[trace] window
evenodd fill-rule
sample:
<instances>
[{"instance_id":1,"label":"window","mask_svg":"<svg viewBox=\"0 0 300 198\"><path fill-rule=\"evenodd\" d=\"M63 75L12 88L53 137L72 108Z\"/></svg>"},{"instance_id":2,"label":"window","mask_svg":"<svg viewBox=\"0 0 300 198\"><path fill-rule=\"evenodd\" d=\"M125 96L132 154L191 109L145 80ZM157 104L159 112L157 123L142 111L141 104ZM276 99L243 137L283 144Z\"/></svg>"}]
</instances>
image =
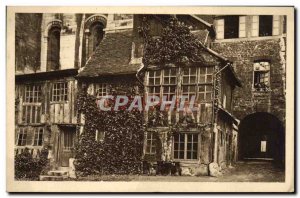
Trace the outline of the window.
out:
<instances>
[{"instance_id":1,"label":"window","mask_svg":"<svg viewBox=\"0 0 300 198\"><path fill-rule=\"evenodd\" d=\"M100 140L100 142L104 141L105 136L105 132L103 131L96 130L96 134L95 139L98 143Z\"/></svg>"},{"instance_id":2,"label":"window","mask_svg":"<svg viewBox=\"0 0 300 198\"><path fill-rule=\"evenodd\" d=\"M27 133L27 128L20 128L17 135L17 146L24 146L26 145Z\"/></svg>"},{"instance_id":3,"label":"window","mask_svg":"<svg viewBox=\"0 0 300 198\"><path fill-rule=\"evenodd\" d=\"M198 86L198 101L201 102L211 101L212 99L212 81L213 67L202 67L199 69Z\"/></svg>"},{"instance_id":4,"label":"window","mask_svg":"<svg viewBox=\"0 0 300 198\"><path fill-rule=\"evenodd\" d=\"M59 27L55 26L51 28L48 33L48 40L47 59L47 70L49 71L58 70L60 65L59 63L60 55L60 33L61 29Z\"/></svg>"},{"instance_id":5,"label":"window","mask_svg":"<svg viewBox=\"0 0 300 198\"><path fill-rule=\"evenodd\" d=\"M198 134L186 133L179 133L174 136L174 159L175 159L196 160L198 157Z\"/></svg>"},{"instance_id":6,"label":"window","mask_svg":"<svg viewBox=\"0 0 300 198\"><path fill-rule=\"evenodd\" d=\"M149 71L149 81L148 86L149 84L148 91L149 96L155 96L153 95L160 96L161 77L161 71Z\"/></svg>"},{"instance_id":7,"label":"window","mask_svg":"<svg viewBox=\"0 0 300 198\"><path fill-rule=\"evenodd\" d=\"M22 119L23 123L40 123L41 111L41 105L37 105L25 104L23 106L23 114Z\"/></svg>"},{"instance_id":8,"label":"window","mask_svg":"<svg viewBox=\"0 0 300 198\"><path fill-rule=\"evenodd\" d=\"M234 38L238 38L239 36L239 16L227 16L225 17L224 26L224 38L227 39Z\"/></svg>"},{"instance_id":9,"label":"window","mask_svg":"<svg viewBox=\"0 0 300 198\"><path fill-rule=\"evenodd\" d=\"M66 82L57 82L59 83L55 83L53 84L52 95L52 101L55 102L63 102L68 100L68 83Z\"/></svg>"},{"instance_id":10,"label":"window","mask_svg":"<svg viewBox=\"0 0 300 198\"><path fill-rule=\"evenodd\" d=\"M37 102L41 102L41 86L39 85L26 85L25 90L25 95L24 102L33 103Z\"/></svg>"},{"instance_id":11,"label":"window","mask_svg":"<svg viewBox=\"0 0 300 198\"><path fill-rule=\"evenodd\" d=\"M280 31L280 21L281 23L280 16L278 15L273 15L275 16L269 15L262 15L258 16L252 16L252 36L254 37L258 36L262 37L266 36L279 35Z\"/></svg>"},{"instance_id":12,"label":"window","mask_svg":"<svg viewBox=\"0 0 300 198\"><path fill-rule=\"evenodd\" d=\"M41 111L41 104L42 96L41 89L41 85L26 85L25 88L24 101L22 107L23 116L22 117L22 122L25 123L40 123Z\"/></svg>"},{"instance_id":13,"label":"window","mask_svg":"<svg viewBox=\"0 0 300 198\"><path fill-rule=\"evenodd\" d=\"M147 137L146 142L147 140L146 147L146 154L156 154L156 141L155 136L153 132L147 132Z\"/></svg>"},{"instance_id":14,"label":"window","mask_svg":"<svg viewBox=\"0 0 300 198\"><path fill-rule=\"evenodd\" d=\"M188 96L188 97L190 100L193 95L194 97L196 96L197 78L197 68L185 68L184 70L183 68L183 73L182 91L183 96Z\"/></svg>"},{"instance_id":15,"label":"window","mask_svg":"<svg viewBox=\"0 0 300 198\"><path fill-rule=\"evenodd\" d=\"M97 21L92 24L91 25L89 29L89 33L87 37L87 54L86 59L88 59L99 45L102 40L104 36L104 30L103 32L104 26L101 22Z\"/></svg>"},{"instance_id":16,"label":"window","mask_svg":"<svg viewBox=\"0 0 300 198\"><path fill-rule=\"evenodd\" d=\"M270 86L270 63L266 61L261 61L263 62L255 62L254 65L254 79L253 88L257 91L265 91L269 90Z\"/></svg>"},{"instance_id":17,"label":"window","mask_svg":"<svg viewBox=\"0 0 300 198\"><path fill-rule=\"evenodd\" d=\"M108 93L108 84L102 83L98 84L96 84L96 93L95 91L97 98L100 98L107 95Z\"/></svg>"},{"instance_id":18,"label":"window","mask_svg":"<svg viewBox=\"0 0 300 198\"><path fill-rule=\"evenodd\" d=\"M271 15L260 15L259 18L259 36L263 37L264 36L272 36L272 30L273 20L273 16Z\"/></svg>"},{"instance_id":19,"label":"window","mask_svg":"<svg viewBox=\"0 0 300 198\"><path fill-rule=\"evenodd\" d=\"M32 145L37 146L41 146L43 145L43 141L44 129L39 127L35 129L34 138L34 144Z\"/></svg>"},{"instance_id":20,"label":"window","mask_svg":"<svg viewBox=\"0 0 300 198\"><path fill-rule=\"evenodd\" d=\"M171 101L173 97L174 96L175 96L176 89L177 83L177 69L175 68L171 68L173 69L167 69L163 71L163 96L166 97L166 101Z\"/></svg>"},{"instance_id":21,"label":"window","mask_svg":"<svg viewBox=\"0 0 300 198\"><path fill-rule=\"evenodd\" d=\"M224 18L216 20L216 27L217 39L222 39L241 38L246 37L246 16L225 16Z\"/></svg>"}]
</instances>

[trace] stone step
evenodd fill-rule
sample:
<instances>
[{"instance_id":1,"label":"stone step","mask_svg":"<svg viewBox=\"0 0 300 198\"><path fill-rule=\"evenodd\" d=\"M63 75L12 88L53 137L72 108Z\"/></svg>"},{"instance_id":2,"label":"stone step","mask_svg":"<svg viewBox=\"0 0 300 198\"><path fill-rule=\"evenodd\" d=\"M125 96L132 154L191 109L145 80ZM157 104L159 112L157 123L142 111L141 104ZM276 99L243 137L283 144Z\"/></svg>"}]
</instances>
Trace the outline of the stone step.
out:
<instances>
[{"instance_id":1,"label":"stone step","mask_svg":"<svg viewBox=\"0 0 300 198\"><path fill-rule=\"evenodd\" d=\"M64 170L52 170L48 172L48 176L68 176L68 171Z\"/></svg>"},{"instance_id":2,"label":"stone step","mask_svg":"<svg viewBox=\"0 0 300 198\"><path fill-rule=\"evenodd\" d=\"M56 176L44 175L40 175L40 181L63 181L63 180L68 178L67 174L66 176Z\"/></svg>"}]
</instances>

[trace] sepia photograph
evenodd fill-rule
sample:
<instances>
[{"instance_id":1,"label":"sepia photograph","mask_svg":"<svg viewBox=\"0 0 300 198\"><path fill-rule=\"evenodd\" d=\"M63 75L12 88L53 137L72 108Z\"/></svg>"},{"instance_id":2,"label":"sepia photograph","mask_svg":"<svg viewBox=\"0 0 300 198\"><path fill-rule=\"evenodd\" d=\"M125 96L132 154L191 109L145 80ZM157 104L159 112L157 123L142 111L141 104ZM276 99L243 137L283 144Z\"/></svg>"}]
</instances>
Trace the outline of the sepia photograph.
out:
<instances>
[{"instance_id":1,"label":"sepia photograph","mask_svg":"<svg viewBox=\"0 0 300 198\"><path fill-rule=\"evenodd\" d=\"M122 7L7 7L7 117L7 191L12 192L226 192L294 192L294 26L294 7L175 7L154 8Z\"/></svg>"}]
</instances>

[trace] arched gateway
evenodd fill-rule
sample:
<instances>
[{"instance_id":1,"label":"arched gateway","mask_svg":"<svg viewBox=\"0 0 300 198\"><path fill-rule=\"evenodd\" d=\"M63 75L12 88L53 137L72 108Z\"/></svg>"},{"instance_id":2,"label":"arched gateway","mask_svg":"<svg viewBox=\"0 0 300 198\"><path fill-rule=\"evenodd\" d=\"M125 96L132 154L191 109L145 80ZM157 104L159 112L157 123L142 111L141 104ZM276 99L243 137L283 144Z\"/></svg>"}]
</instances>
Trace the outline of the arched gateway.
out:
<instances>
[{"instance_id":1,"label":"arched gateway","mask_svg":"<svg viewBox=\"0 0 300 198\"><path fill-rule=\"evenodd\" d=\"M242 120L239 126L239 156L240 160L249 159L266 159L273 160L276 164L280 165L284 164L285 148L285 133L284 128L281 122L278 118L271 114L263 112L258 112L247 116Z\"/></svg>"}]
</instances>

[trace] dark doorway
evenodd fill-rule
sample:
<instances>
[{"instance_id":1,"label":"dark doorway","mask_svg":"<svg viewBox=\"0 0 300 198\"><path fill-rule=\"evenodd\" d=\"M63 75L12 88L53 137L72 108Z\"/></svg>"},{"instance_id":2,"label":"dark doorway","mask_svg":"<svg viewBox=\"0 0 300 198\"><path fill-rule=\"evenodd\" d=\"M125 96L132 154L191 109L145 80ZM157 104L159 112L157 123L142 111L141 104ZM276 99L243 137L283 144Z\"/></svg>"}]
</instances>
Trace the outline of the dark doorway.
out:
<instances>
[{"instance_id":1,"label":"dark doorway","mask_svg":"<svg viewBox=\"0 0 300 198\"><path fill-rule=\"evenodd\" d=\"M65 126L61 126L60 128L61 132L60 137L60 165L64 167L69 166L69 159L74 157L74 146L76 134L76 127Z\"/></svg>"},{"instance_id":2,"label":"dark doorway","mask_svg":"<svg viewBox=\"0 0 300 198\"><path fill-rule=\"evenodd\" d=\"M269 113L259 112L246 116L241 122L239 126L239 157L241 160L248 159L268 159L280 164L284 164L285 154L285 134L284 129L281 122L276 117Z\"/></svg>"}]
</instances>

